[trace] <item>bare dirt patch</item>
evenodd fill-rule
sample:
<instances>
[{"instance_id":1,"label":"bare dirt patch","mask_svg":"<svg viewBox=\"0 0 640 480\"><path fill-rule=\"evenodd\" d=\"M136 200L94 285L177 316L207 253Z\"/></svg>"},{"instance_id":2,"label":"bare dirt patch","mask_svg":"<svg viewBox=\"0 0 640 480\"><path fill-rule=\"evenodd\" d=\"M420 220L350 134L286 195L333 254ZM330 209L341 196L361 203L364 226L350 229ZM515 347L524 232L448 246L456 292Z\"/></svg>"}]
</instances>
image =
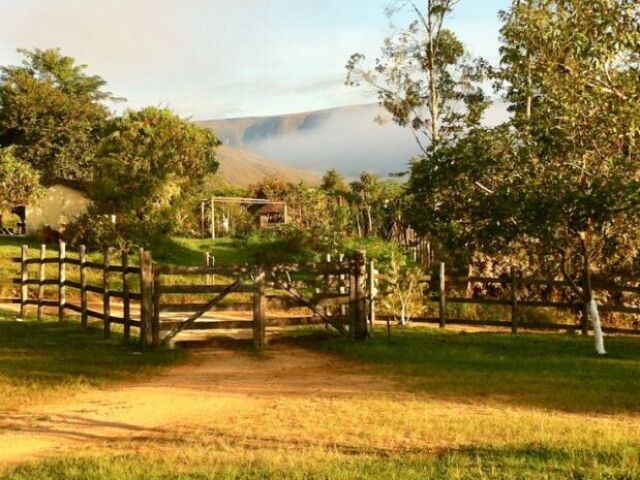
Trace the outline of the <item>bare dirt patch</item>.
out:
<instances>
[{"instance_id":1,"label":"bare dirt patch","mask_svg":"<svg viewBox=\"0 0 640 480\"><path fill-rule=\"evenodd\" d=\"M312 352L290 344L278 344L261 353L218 347L192 349L187 362L143 382L123 384L113 388L96 389L76 396L70 401L23 408L15 412L0 415L0 465L10 465L52 456L133 453L175 454L181 450L209 452L205 455L229 455L240 458L253 452L290 452L292 458L304 458L310 451L356 455L394 456L407 454L430 455L436 452L482 445L520 445L523 441L551 445L577 445L608 444L640 438L640 419L628 415L610 416L568 413L503 403L498 399L441 398L413 391L408 379L400 377L393 379L377 374L372 368L331 355Z\"/></svg>"},{"instance_id":2,"label":"bare dirt patch","mask_svg":"<svg viewBox=\"0 0 640 480\"><path fill-rule=\"evenodd\" d=\"M183 427L220 426L234 421L238 414L252 417L260 412L270 400L294 397L315 398L343 398L393 390L392 384L370 374L362 367L347 364L332 357L313 353L289 346L278 346L263 354L224 349L198 349L191 351L189 363L171 369L155 378L142 383L121 385L116 388L94 390L73 399L71 403L59 402L30 409L26 406L17 413L0 415L0 463L13 463L70 450L125 439L147 439L173 435Z\"/></svg>"}]
</instances>

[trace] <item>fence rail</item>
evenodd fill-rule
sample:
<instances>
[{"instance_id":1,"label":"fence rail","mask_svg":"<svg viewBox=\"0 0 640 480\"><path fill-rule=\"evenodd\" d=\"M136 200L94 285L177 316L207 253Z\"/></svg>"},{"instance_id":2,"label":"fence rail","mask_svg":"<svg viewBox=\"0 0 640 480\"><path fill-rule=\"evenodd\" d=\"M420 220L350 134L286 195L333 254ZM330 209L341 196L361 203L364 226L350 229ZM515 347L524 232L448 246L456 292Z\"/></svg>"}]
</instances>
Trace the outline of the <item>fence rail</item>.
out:
<instances>
[{"instance_id":1,"label":"fence rail","mask_svg":"<svg viewBox=\"0 0 640 480\"><path fill-rule=\"evenodd\" d=\"M89 317L103 321L104 338L109 338L112 324L120 324L124 326L123 333L125 339L129 341L132 327L138 328L142 331L150 328L150 318L143 305L143 292L148 291L148 286L144 284L142 272L144 267L130 265L128 252L122 253L120 264L111 263L111 249L103 249L102 262L88 261L86 247L80 246L77 258L67 257L65 243L61 241L56 257L47 257L47 246L42 244L37 257L30 259L27 245L22 247L21 256L13 259L20 264L20 277L13 279L13 283L20 286L20 295L18 299L4 299L20 305L20 316L25 317L27 306L33 305L37 306L37 319L42 320L43 307L57 307L59 320L64 319L66 310L80 314L82 326L87 326ZM89 308L89 293L102 296L102 309L98 310ZM98 285L88 283L88 271L97 271L102 272L102 282ZM58 297L54 300L45 298L45 287L56 287ZM112 315L112 299L121 299L121 315ZM131 277L137 277L141 293L131 292L129 285ZM67 267L77 268L79 281L67 279ZM79 291L79 304L67 300L68 291ZM138 302L140 313L139 320L132 317L132 302ZM47 278L46 265L57 265L57 272L51 278ZM38 267L38 278L29 278L29 268L32 264ZM117 276L121 284L121 290L111 290L110 284ZM29 287L36 287L35 298L29 298ZM139 258L144 259L149 254L141 249Z\"/></svg>"},{"instance_id":2,"label":"fence rail","mask_svg":"<svg viewBox=\"0 0 640 480\"><path fill-rule=\"evenodd\" d=\"M13 259L19 265L20 275L12 281L19 286L19 299L0 299L20 305L20 316L25 317L27 306L37 306L37 320L42 320L43 307L57 307L58 320L63 320L67 312L79 313L81 324L86 327L90 318L101 321L105 338L110 338L112 324L123 325L124 338L129 341L132 328L138 328L142 346L157 346L184 330L252 330L255 345L262 348L266 343L266 328L320 324L331 325L343 334L347 331L357 338L365 338L366 332L364 273L364 257L357 256L347 262L341 257L335 264L330 261L316 266L294 267L281 265L267 271L261 268L215 266L214 258L207 254L206 266L190 267L153 264L150 251L140 250L139 265L131 265L128 252L123 252L119 262L114 262L111 248L103 249L101 261L89 260L86 248L82 245L76 255L68 258L65 243L61 242L55 257L47 256L47 246L42 245L37 256L30 257L27 245L22 247L21 256ZM252 297L239 304L246 310L252 312L252 318L243 320L200 318L231 293L248 294ZM267 310L270 302L285 308L309 308L312 312L310 317L268 317ZM299 278L320 278L326 289L314 289L314 293L302 295L290 282ZM101 296L100 308L89 302L89 293ZM207 279L201 283L191 283L185 277L200 276ZM45 286L57 291L56 299L48 298ZM130 285L134 280L139 286L139 292L131 292ZM29 272L31 266L37 267L37 276ZM212 296L206 301L201 301L202 294ZM274 294L274 291L285 291L286 295ZM139 310L140 314L133 317L132 310ZM69 273L76 273L72 280L67 278ZM115 298L122 302L117 305L112 302ZM47 266L56 268L53 275ZM215 278L228 284L217 284ZM67 297L71 291L80 294ZM332 279L339 279L338 288ZM101 281L95 281L96 271Z\"/></svg>"},{"instance_id":3,"label":"fence rail","mask_svg":"<svg viewBox=\"0 0 640 480\"><path fill-rule=\"evenodd\" d=\"M431 286L424 298L428 301L438 303L438 316L412 318L412 322L437 324L441 327L448 325L506 327L517 333L520 328L547 330L580 330L587 334L589 327L585 308L586 300L570 301L555 301L534 299L523 297L526 287L539 286L547 289L568 288L573 286L572 282L553 279L544 279L520 276L515 268L511 268L509 273L496 277L452 275L446 274L446 264L441 262L438 275L427 275L420 277L419 283ZM486 319L471 320L473 319L447 318L447 304L489 305L510 307L510 321ZM542 322L521 324L520 319L523 308L542 308L582 312L579 325ZM451 292L453 287L473 284L498 285L504 289L500 298L488 296L475 296L467 297ZM593 291L604 291L612 293L623 293L640 294L640 286L599 281L592 281ZM640 315L640 305L628 305L618 303L598 305L599 310L604 313L618 313L632 315ZM634 328L602 327L605 333L629 334L640 334L640 323L636 320ZM393 280L389 275L378 273L372 265L370 268L373 284ZM389 316L378 317L388 320Z\"/></svg>"}]
</instances>

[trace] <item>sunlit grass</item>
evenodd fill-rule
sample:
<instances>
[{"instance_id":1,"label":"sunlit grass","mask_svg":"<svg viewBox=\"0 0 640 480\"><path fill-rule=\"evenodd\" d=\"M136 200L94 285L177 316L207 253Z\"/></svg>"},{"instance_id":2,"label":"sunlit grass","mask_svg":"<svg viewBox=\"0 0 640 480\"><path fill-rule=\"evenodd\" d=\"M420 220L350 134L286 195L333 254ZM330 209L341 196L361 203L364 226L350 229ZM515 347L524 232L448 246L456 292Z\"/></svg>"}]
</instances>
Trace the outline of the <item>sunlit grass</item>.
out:
<instances>
[{"instance_id":1,"label":"sunlit grass","mask_svg":"<svg viewBox=\"0 0 640 480\"><path fill-rule=\"evenodd\" d=\"M341 339L308 342L312 346L342 355L346 358L374 364L385 374L398 377L411 384L416 390L450 399L483 400L497 398L510 404L574 411L609 413L625 412L640 413L640 340L633 338L607 338L608 355L604 358L595 354L591 338L556 334L546 335L453 332L427 328L395 329L390 340L382 330L377 331L369 342L355 343Z\"/></svg>"},{"instance_id":2,"label":"sunlit grass","mask_svg":"<svg viewBox=\"0 0 640 480\"><path fill-rule=\"evenodd\" d=\"M150 374L155 368L171 364L181 357L181 352L164 350L141 353L135 340L125 343L119 333L113 332L111 340L104 340L102 330L98 328L83 329L77 322L59 322L47 319L43 322L36 322L31 318L24 322L15 322L15 314L0 311L0 409L4 409L33 404L75 393L85 389Z\"/></svg>"}]
</instances>

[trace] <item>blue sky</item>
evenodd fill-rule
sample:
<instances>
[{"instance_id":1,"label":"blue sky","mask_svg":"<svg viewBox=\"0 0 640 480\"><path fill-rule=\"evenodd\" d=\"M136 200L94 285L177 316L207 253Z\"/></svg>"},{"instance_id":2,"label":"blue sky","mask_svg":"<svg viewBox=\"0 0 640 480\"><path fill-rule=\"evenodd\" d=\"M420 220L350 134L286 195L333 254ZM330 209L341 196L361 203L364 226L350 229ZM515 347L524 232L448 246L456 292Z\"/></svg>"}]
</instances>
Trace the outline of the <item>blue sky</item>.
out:
<instances>
[{"instance_id":1,"label":"blue sky","mask_svg":"<svg viewBox=\"0 0 640 480\"><path fill-rule=\"evenodd\" d=\"M362 52L372 61L389 31L389 20L383 13L390 0L0 0L0 66L18 62L17 48L60 47L63 52L90 66L89 72L105 77L110 91L127 99L126 107L137 108L146 105L169 106L182 115L198 119L288 113L375 101L369 92L344 86L344 66L351 53ZM510 0L461 0L449 23L473 53L495 61L498 54L498 11L507 7Z\"/></svg>"}]
</instances>

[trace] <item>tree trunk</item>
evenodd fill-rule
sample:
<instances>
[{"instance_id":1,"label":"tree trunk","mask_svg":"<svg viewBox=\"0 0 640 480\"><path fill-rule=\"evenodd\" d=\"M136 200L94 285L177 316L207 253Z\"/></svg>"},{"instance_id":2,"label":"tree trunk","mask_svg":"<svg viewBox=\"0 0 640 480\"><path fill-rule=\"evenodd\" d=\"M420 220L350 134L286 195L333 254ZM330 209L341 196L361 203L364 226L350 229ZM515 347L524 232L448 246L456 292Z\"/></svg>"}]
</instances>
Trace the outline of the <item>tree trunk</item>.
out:
<instances>
[{"instance_id":1,"label":"tree trunk","mask_svg":"<svg viewBox=\"0 0 640 480\"><path fill-rule=\"evenodd\" d=\"M401 309L400 322L402 326L405 326L407 322L406 317L406 302L401 300Z\"/></svg>"},{"instance_id":2,"label":"tree trunk","mask_svg":"<svg viewBox=\"0 0 640 480\"><path fill-rule=\"evenodd\" d=\"M600 318L598 308L596 300L592 298L589 302L587 306L587 310L593 327L594 332L595 346L596 352L600 355L606 355L606 351L604 347L604 340L602 331Z\"/></svg>"},{"instance_id":3,"label":"tree trunk","mask_svg":"<svg viewBox=\"0 0 640 480\"><path fill-rule=\"evenodd\" d=\"M600 317L596 300L593 298L593 294L591 280L589 253L586 245L586 241L582 237L581 244L583 253L584 265L583 264L585 282L584 287L584 295L585 309L592 324L594 332L595 347L596 351L599 355L605 355L606 351L604 347L604 340L601 325Z\"/></svg>"},{"instance_id":4,"label":"tree trunk","mask_svg":"<svg viewBox=\"0 0 640 480\"><path fill-rule=\"evenodd\" d=\"M373 228L372 222L371 207L366 207L365 209L366 215L365 220L366 218L366 222L365 235L367 236L371 235Z\"/></svg>"}]
</instances>

